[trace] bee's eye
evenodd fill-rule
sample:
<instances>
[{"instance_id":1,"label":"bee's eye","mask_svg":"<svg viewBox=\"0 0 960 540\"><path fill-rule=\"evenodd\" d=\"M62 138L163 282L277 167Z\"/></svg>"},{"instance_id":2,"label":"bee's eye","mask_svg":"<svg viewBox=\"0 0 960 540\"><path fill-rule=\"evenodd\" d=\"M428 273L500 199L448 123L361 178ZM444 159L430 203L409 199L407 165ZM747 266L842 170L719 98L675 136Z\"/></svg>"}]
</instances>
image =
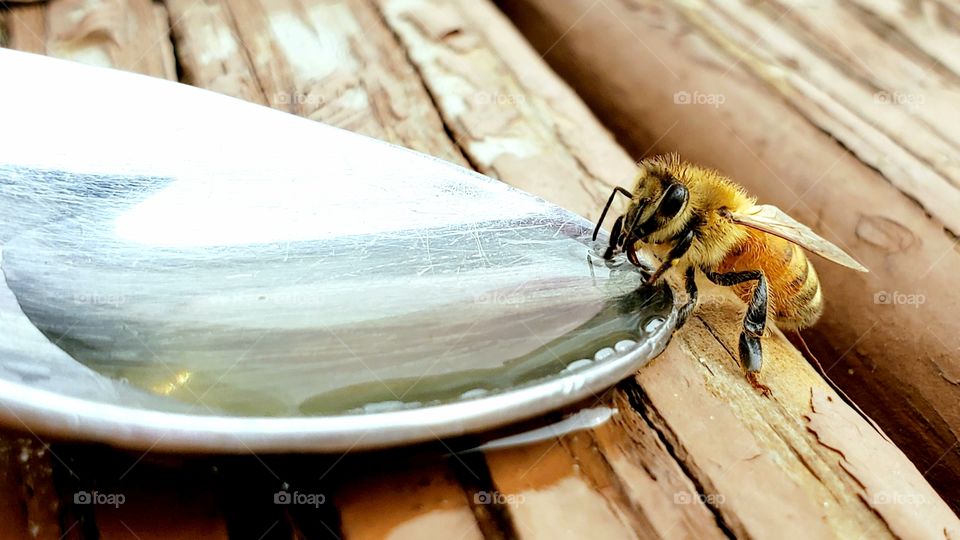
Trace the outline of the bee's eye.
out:
<instances>
[{"instance_id":1,"label":"bee's eye","mask_svg":"<svg viewBox=\"0 0 960 540\"><path fill-rule=\"evenodd\" d=\"M689 197L689 193L686 187L682 184L678 183L674 183L669 186L663 196L659 205L658 214L664 218L668 219L677 215L683 207Z\"/></svg>"}]
</instances>

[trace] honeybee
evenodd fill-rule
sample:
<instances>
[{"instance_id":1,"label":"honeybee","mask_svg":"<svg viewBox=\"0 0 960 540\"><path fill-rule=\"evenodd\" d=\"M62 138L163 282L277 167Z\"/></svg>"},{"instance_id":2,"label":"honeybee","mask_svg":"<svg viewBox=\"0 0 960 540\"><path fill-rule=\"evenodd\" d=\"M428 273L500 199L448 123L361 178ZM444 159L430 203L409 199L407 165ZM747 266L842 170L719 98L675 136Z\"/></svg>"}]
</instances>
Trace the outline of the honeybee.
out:
<instances>
[{"instance_id":1,"label":"honeybee","mask_svg":"<svg viewBox=\"0 0 960 540\"><path fill-rule=\"evenodd\" d=\"M618 193L631 198L626 212L615 220L604 256L607 260L624 251L632 264L644 267L637 255L638 246L645 246L666 253L660 265L649 276L648 283L653 284L669 270L675 268L682 272L688 301L679 308L678 327L683 325L695 308L697 300L696 269L700 269L711 282L724 286L733 286L736 293L748 305L739 340L739 357L751 384L766 395L770 390L758 380L762 362L761 339L769 316L784 330L798 330L813 325L823 312L823 299L819 281L813 265L800 248L805 248L831 261L862 272L869 271L842 250L772 205L760 205L740 186L718 172L684 162L675 154L641 161L633 192L618 186L613 190L594 231L595 240L605 216Z\"/></svg>"}]
</instances>

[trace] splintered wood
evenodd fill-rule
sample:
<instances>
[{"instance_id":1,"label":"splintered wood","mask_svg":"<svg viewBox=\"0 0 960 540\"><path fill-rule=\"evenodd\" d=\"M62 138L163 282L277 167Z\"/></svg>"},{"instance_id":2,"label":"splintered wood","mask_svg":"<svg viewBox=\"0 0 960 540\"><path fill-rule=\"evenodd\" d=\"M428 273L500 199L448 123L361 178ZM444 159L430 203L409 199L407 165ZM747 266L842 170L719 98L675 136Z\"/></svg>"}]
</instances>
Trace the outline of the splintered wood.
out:
<instances>
[{"instance_id":1,"label":"splintered wood","mask_svg":"<svg viewBox=\"0 0 960 540\"><path fill-rule=\"evenodd\" d=\"M456 145L446 135L443 124L428 94L389 29L383 26L376 10L367 1L317 2L230 0L197 3L192 0L169 0L168 5L172 19L178 21L174 28L177 50L187 51L178 59L189 83L268 105L276 108L438 156L459 164L466 164Z\"/></svg>"},{"instance_id":2,"label":"splintered wood","mask_svg":"<svg viewBox=\"0 0 960 540\"><path fill-rule=\"evenodd\" d=\"M732 293L703 285L711 298L658 359L610 393L618 414L602 426L529 446L413 464L409 452L382 452L375 456L382 468L372 469L348 457L317 468L335 518L321 512L304 517L278 514L270 490L282 484L274 463L252 462L246 466L272 476L244 495L242 516L231 512L231 490L225 490L219 512L201 483L196 500L202 505L178 531L240 532L238 523L257 523L286 538L307 530L349 538L487 537L558 538L606 537L617 538L960 538L960 522L906 456L845 404L775 328L765 338L765 381L774 393L766 399L746 383L735 356L744 306ZM504 16L488 0L300 0L167 0L163 5L133 0L86 9L84 3L55 0L47 4L11 7L4 13L8 46L171 78L265 105L407 146L475 169L595 219L612 187L631 183L635 163ZM809 95L810 113L841 123L853 133L868 129L861 121L831 116L821 95L834 67L809 56L792 41L781 41L765 54L795 56L824 78L797 88ZM958 179L946 163L925 176L904 175L898 180L935 214L946 214L951 198L929 197L924 189ZM121 534L123 525L142 538L154 534L142 503L97 514L98 530ZM919 168L916 160L891 151L897 144L888 136L874 138L869 151L890 154L884 167ZM912 67L904 58L894 58L865 76L894 80ZM935 120L901 115L879 118L870 129L878 132ZM909 143L929 161L942 149L929 129ZM167 488L146 503L162 513L183 511ZM829 44L830 36L817 18L794 23ZM15 477L0 476L0 493L22 500ZM15 531L27 526L20 512L0 524ZM669 124L648 133L651 139L673 140ZM134 493L164 482L143 474ZM876 106L858 96L861 115L876 114ZM719 13L697 15L706 26L721 24ZM800 83L771 70L770 84ZM771 33L775 27L758 19L754 31ZM924 42L937 50L935 35ZM597 58L611 53L598 45ZM244 530L255 537L270 531ZM573 27L570 39L584 39ZM930 83L947 86L945 76Z\"/></svg>"},{"instance_id":3,"label":"splintered wood","mask_svg":"<svg viewBox=\"0 0 960 540\"><path fill-rule=\"evenodd\" d=\"M172 46L168 38L167 12L163 5L149 0L60 0L42 4L19 6L6 12L7 47L105 67L121 69L173 80L177 78Z\"/></svg>"}]
</instances>

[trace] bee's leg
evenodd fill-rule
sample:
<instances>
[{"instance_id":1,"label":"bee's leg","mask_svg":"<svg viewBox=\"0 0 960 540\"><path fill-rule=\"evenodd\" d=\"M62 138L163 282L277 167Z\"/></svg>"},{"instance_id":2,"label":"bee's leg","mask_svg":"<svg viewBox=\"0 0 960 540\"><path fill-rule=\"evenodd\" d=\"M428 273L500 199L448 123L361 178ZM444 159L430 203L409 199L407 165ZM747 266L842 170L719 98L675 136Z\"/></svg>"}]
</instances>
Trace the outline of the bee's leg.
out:
<instances>
[{"instance_id":1,"label":"bee's leg","mask_svg":"<svg viewBox=\"0 0 960 540\"><path fill-rule=\"evenodd\" d=\"M636 250L636 244L633 242L629 242L625 247L625 252L630 263L639 268L643 268L645 267L644 263L640 260Z\"/></svg>"},{"instance_id":2,"label":"bee's leg","mask_svg":"<svg viewBox=\"0 0 960 540\"><path fill-rule=\"evenodd\" d=\"M667 255L665 259L648 280L648 284L653 284L660 278L663 273L678 263L681 258L689 251L695 237L695 229L697 225L691 222L681 234L680 238Z\"/></svg>"},{"instance_id":3,"label":"bee's leg","mask_svg":"<svg viewBox=\"0 0 960 540\"><path fill-rule=\"evenodd\" d=\"M614 253L619 246L619 240L622 234L623 216L619 216L615 221L611 230L609 244L602 257L606 260L610 260L613 256Z\"/></svg>"},{"instance_id":4,"label":"bee's leg","mask_svg":"<svg viewBox=\"0 0 960 540\"><path fill-rule=\"evenodd\" d=\"M721 273L706 271L707 278L720 286L731 286L750 281L757 280L743 323L743 329L739 341L739 359L747 371L747 377L751 384L764 394L769 396L770 390L760 382L758 377L762 364L762 352L761 337L765 329L767 311L768 293L766 279L761 270Z\"/></svg>"},{"instance_id":5,"label":"bee's leg","mask_svg":"<svg viewBox=\"0 0 960 540\"><path fill-rule=\"evenodd\" d=\"M685 273L685 288L687 296L687 300L685 304L679 308L678 316L677 329L681 328L686 322L694 310L697 304L698 294L695 278L695 267L689 266Z\"/></svg>"}]
</instances>

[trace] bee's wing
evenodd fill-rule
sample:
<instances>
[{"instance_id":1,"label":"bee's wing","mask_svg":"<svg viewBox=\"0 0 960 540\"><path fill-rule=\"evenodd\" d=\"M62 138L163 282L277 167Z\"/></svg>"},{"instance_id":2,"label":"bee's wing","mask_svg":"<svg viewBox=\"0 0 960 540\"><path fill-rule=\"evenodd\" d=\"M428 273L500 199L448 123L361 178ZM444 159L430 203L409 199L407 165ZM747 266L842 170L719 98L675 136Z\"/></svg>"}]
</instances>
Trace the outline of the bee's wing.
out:
<instances>
[{"instance_id":1,"label":"bee's wing","mask_svg":"<svg viewBox=\"0 0 960 540\"><path fill-rule=\"evenodd\" d=\"M805 225L797 221L775 206L771 205L757 205L745 211L731 214L731 219L736 223L768 233L785 239L838 264L863 272L870 271L836 245L821 237Z\"/></svg>"}]
</instances>

